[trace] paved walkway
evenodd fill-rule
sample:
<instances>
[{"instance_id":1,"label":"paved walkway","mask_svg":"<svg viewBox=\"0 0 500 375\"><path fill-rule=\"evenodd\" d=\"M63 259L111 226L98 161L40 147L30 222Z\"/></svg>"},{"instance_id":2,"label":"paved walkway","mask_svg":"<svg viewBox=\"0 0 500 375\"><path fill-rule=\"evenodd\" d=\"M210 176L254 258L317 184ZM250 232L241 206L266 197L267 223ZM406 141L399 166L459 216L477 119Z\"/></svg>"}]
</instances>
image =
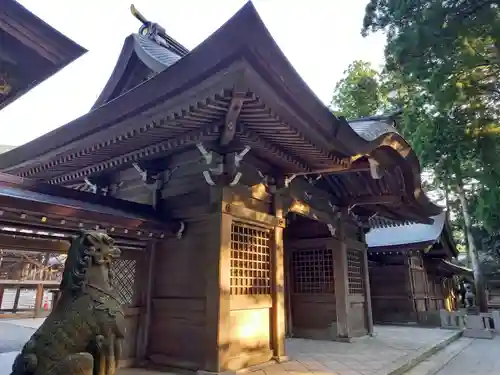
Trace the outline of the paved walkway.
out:
<instances>
[{"instance_id":1,"label":"paved walkway","mask_svg":"<svg viewBox=\"0 0 500 375\"><path fill-rule=\"evenodd\" d=\"M38 318L36 319L4 319L0 320L0 353L2 353L20 350L23 345L27 342L36 329L44 320L44 318Z\"/></svg>"},{"instance_id":2,"label":"paved walkway","mask_svg":"<svg viewBox=\"0 0 500 375\"><path fill-rule=\"evenodd\" d=\"M496 336L493 340L462 338L457 341L442 351L433 356L410 371L406 375L500 375L500 336Z\"/></svg>"},{"instance_id":3,"label":"paved walkway","mask_svg":"<svg viewBox=\"0 0 500 375\"><path fill-rule=\"evenodd\" d=\"M318 373L325 375L386 375L431 349L436 345L450 339L457 332L429 328L376 326L375 331L375 337L368 337L360 339L352 343L298 339L287 339L287 351L290 361L282 364L270 364L253 368L248 371L252 375L285 375L289 373L294 375ZM18 320L0 321L0 353L0 371L0 375L9 375L12 363L17 353L43 319L24 319ZM143 375L147 372L134 369L120 370L121 375ZM152 375L160 373L151 371L146 373Z\"/></svg>"},{"instance_id":4,"label":"paved walkway","mask_svg":"<svg viewBox=\"0 0 500 375\"><path fill-rule=\"evenodd\" d=\"M252 368L252 375L279 375L289 373L296 375L304 374L345 375L386 375L397 369L426 352L436 345L451 338L457 332L438 329L407 327L376 326L375 331L375 337L367 337L351 343L297 339L287 340L287 351L290 361L282 364L274 364Z\"/></svg>"}]
</instances>

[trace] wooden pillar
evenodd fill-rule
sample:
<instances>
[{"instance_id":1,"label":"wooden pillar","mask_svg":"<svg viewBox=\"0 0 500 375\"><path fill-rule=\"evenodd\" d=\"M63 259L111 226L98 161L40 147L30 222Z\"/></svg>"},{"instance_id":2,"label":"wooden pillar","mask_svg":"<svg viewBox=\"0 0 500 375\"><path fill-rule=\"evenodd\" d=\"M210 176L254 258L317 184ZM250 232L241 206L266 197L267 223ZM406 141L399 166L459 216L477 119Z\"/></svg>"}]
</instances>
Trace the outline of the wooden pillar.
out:
<instances>
[{"instance_id":1,"label":"wooden pillar","mask_svg":"<svg viewBox=\"0 0 500 375\"><path fill-rule=\"evenodd\" d=\"M363 262L362 266L363 270L363 278L365 297L365 314L366 324L367 330L369 335L373 335L373 316L371 296L371 292L369 276L368 259L367 254L368 250L366 246L363 252ZM364 240L365 246L367 241Z\"/></svg>"},{"instance_id":2,"label":"wooden pillar","mask_svg":"<svg viewBox=\"0 0 500 375\"><path fill-rule=\"evenodd\" d=\"M246 367L267 362L273 357L279 360L285 360L285 327L283 241L283 215L279 199L273 199L273 210L281 216L281 220L274 215L269 214L271 206L261 206L259 211L249 205L250 201L244 188L213 187L212 198L217 209L213 220L218 223L213 240L204 250L208 256L206 263L206 347L207 353L202 372L215 372L236 371Z\"/></svg>"},{"instance_id":3,"label":"wooden pillar","mask_svg":"<svg viewBox=\"0 0 500 375\"><path fill-rule=\"evenodd\" d=\"M274 227L274 235L271 236L271 240L272 284L272 323L271 321L273 344L273 355L276 360L281 361L286 360L285 353L285 334L286 330L285 321L285 292L284 257L283 234L283 225ZM273 194L273 205L274 215L279 219L281 224L284 224L284 216L282 200L278 194Z\"/></svg>"},{"instance_id":4,"label":"wooden pillar","mask_svg":"<svg viewBox=\"0 0 500 375\"><path fill-rule=\"evenodd\" d=\"M16 292L13 305L13 313L17 313L17 312L19 301L21 291L21 287L19 284L16 288Z\"/></svg>"},{"instance_id":5,"label":"wooden pillar","mask_svg":"<svg viewBox=\"0 0 500 375\"><path fill-rule=\"evenodd\" d=\"M421 266L423 270L424 288L425 294L424 299L425 309L425 313L428 313L430 310L430 298L434 293L431 294L431 290L429 280L430 276L428 272L421 252L417 252L417 255L419 259L420 263ZM434 282L433 277L430 281ZM434 291L434 287L433 285L433 289Z\"/></svg>"},{"instance_id":6,"label":"wooden pillar","mask_svg":"<svg viewBox=\"0 0 500 375\"><path fill-rule=\"evenodd\" d=\"M231 236L232 217L227 213L221 213L220 238L220 249L218 267L218 278L219 286L218 290L219 312L219 319L217 340L218 356L218 371L222 371L226 370L229 359L229 347L231 343L230 288L230 276Z\"/></svg>"},{"instance_id":7,"label":"wooden pillar","mask_svg":"<svg viewBox=\"0 0 500 375\"><path fill-rule=\"evenodd\" d=\"M339 248L333 253L334 263L335 287L335 294L337 318L337 335L341 338L350 338L349 319L349 313L350 307L349 296L348 279L347 256L347 249L345 227L345 223L343 220L344 214L339 221L338 231L340 244Z\"/></svg>"},{"instance_id":8,"label":"wooden pillar","mask_svg":"<svg viewBox=\"0 0 500 375\"><path fill-rule=\"evenodd\" d=\"M136 357L138 361L145 361L149 340L151 321L152 299L152 295L154 276L154 269L157 241L150 241L146 249L147 253L146 258L146 262L141 262L142 267L138 268L141 270L140 277L145 278L145 282L143 283L139 282L139 286L144 286L145 292L140 294L139 302L142 307L143 315L141 318L139 325L139 331L137 337ZM137 287L134 292L140 292Z\"/></svg>"},{"instance_id":9,"label":"wooden pillar","mask_svg":"<svg viewBox=\"0 0 500 375\"><path fill-rule=\"evenodd\" d=\"M414 280L413 270L412 268L411 259L409 255L405 255L404 260L406 266L407 272L407 277L406 288L408 297L410 314L411 316L408 318L411 320L417 321L418 319L417 303L416 300Z\"/></svg>"},{"instance_id":10,"label":"wooden pillar","mask_svg":"<svg viewBox=\"0 0 500 375\"><path fill-rule=\"evenodd\" d=\"M294 336L293 329L292 302L292 290L293 286L291 258L291 251L286 251L288 252L284 252L285 272L285 301L286 307L285 311L286 315L286 334L289 338ZM283 244L283 245L285 249L285 244Z\"/></svg>"},{"instance_id":11,"label":"wooden pillar","mask_svg":"<svg viewBox=\"0 0 500 375\"><path fill-rule=\"evenodd\" d=\"M58 289L52 289L54 290L50 290L50 292L52 295L52 299L51 310L54 310L61 296L61 291Z\"/></svg>"},{"instance_id":12,"label":"wooden pillar","mask_svg":"<svg viewBox=\"0 0 500 375\"><path fill-rule=\"evenodd\" d=\"M43 297L44 291L43 284L38 284L36 288L36 292L34 316L35 318L40 316L43 302Z\"/></svg>"},{"instance_id":13,"label":"wooden pillar","mask_svg":"<svg viewBox=\"0 0 500 375\"><path fill-rule=\"evenodd\" d=\"M226 203L223 199L223 188L212 186L210 195L211 205L216 208L211 218L213 229L213 236L207 244L206 253L206 274L205 278L206 284L206 351L203 372L209 372L216 373L220 372L228 356L230 333L230 308L229 304L230 292L230 256L231 234L231 216L223 212L223 208Z\"/></svg>"},{"instance_id":14,"label":"wooden pillar","mask_svg":"<svg viewBox=\"0 0 500 375\"><path fill-rule=\"evenodd\" d=\"M0 285L0 311L2 307L3 296L4 294L4 285Z\"/></svg>"}]
</instances>

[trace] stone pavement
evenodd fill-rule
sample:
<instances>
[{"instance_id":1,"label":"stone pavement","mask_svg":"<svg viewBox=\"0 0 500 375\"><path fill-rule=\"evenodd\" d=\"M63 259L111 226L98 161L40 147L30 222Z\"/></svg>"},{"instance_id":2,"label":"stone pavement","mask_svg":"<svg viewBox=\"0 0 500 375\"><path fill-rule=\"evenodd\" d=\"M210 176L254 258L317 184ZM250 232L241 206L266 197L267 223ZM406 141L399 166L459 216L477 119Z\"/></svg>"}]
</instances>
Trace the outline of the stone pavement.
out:
<instances>
[{"instance_id":1,"label":"stone pavement","mask_svg":"<svg viewBox=\"0 0 500 375\"><path fill-rule=\"evenodd\" d=\"M31 336L36 331L32 328L23 327L16 325L10 324L0 320L0 353L14 351L18 351Z\"/></svg>"},{"instance_id":2,"label":"stone pavement","mask_svg":"<svg viewBox=\"0 0 500 375\"><path fill-rule=\"evenodd\" d=\"M38 327L44 320L44 318L39 318L35 319L4 319L0 320L0 353L14 351L18 351L31 336Z\"/></svg>"},{"instance_id":3,"label":"stone pavement","mask_svg":"<svg viewBox=\"0 0 500 375\"><path fill-rule=\"evenodd\" d=\"M36 329L42 324L45 319L46 318L23 318L21 319L2 319L1 318L0 323L6 323L12 325L34 329Z\"/></svg>"},{"instance_id":4,"label":"stone pavement","mask_svg":"<svg viewBox=\"0 0 500 375\"><path fill-rule=\"evenodd\" d=\"M359 375L376 375L401 374L404 367L409 368L416 359L422 360L422 356L430 356L437 345L452 340L457 337L458 332L438 329L410 327L375 326L375 337L367 337L351 343L297 339L287 339L287 353L290 360L286 363L257 366L249 370L254 375L279 375L289 373L296 375L304 374Z\"/></svg>"},{"instance_id":5,"label":"stone pavement","mask_svg":"<svg viewBox=\"0 0 500 375\"><path fill-rule=\"evenodd\" d=\"M287 351L290 361L280 364L269 364L255 367L244 371L250 375L298 375L302 374L343 375L390 375L402 374L401 369L419 357L431 355L430 351L438 345L451 340L457 335L457 331L452 331L437 329L405 327L375 326L375 337L368 337L360 339L352 343L298 339L287 339ZM0 353L0 375L8 375L16 354L38 326L43 320L25 319L19 320L0 321L0 349L3 345L5 353ZM147 371L135 369L124 369L119 371L119 375L159 375L157 371ZM464 373L460 371L456 374Z\"/></svg>"},{"instance_id":6,"label":"stone pavement","mask_svg":"<svg viewBox=\"0 0 500 375\"><path fill-rule=\"evenodd\" d=\"M441 352L431 357L405 374L406 375L500 375L500 336L495 336L493 340L479 339L461 338Z\"/></svg>"}]
</instances>

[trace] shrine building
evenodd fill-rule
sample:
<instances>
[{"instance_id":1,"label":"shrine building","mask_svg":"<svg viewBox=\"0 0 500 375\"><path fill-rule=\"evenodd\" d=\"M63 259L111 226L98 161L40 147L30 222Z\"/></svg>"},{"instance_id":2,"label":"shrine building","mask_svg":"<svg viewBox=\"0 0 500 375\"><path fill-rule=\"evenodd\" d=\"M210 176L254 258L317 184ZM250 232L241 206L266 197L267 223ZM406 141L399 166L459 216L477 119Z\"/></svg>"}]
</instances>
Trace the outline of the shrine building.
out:
<instances>
[{"instance_id":1,"label":"shrine building","mask_svg":"<svg viewBox=\"0 0 500 375\"><path fill-rule=\"evenodd\" d=\"M376 323L414 323L433 326L440 326L439 309L456 309L457 292L453 288L457 286L453 276L459 275L470 276L471 271L450 262L458 254L446 213L443 212L433 217L433 224L423 224L407 222L394 222L377 218L371 219L371 229L366 236L368 251L373 318Z\"/></svg>"},{"instance_id":2,"label":"shrine building","mask_svg":"<svg viewBox=\"0 0 500 375\"><path fill-rule=\"evenodd\" d=\"M0 156L0 224L16 229L13 233L0 228L0 241L20 242L64 252L63 241L80 229L104 229L117 240L124 253L116 266L117 290L125 306L127 325L125 353L121 366L167 367L212 372L236 370L271 360L286 361L285 337L348 341L374 332L366 239L370 231L370 218L434 225L442 211L422 192L419 161L411 147L398 133L391 118L365 119L349 122L333 115L305 84L273 40L251 2L247 4L192 52L168 35L164 29L133 10L142 23L140 31L127 37L110 78L88 114Z\"/></svg>"}]
</instances>

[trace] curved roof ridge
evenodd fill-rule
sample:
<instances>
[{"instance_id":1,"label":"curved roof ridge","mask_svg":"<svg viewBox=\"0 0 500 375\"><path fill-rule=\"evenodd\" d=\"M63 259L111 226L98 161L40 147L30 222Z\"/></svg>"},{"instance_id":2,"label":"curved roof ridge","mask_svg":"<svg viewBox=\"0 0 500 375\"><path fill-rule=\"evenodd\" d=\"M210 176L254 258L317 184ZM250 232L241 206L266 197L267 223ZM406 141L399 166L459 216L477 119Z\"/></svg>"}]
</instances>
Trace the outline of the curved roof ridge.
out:
<instances>
[{"instance_id":1,"label":"curved roof ridge","mask_svg":"<svg viewBox=\"0 0 500 375\"><path fill-rule=\"evenodd\" d=\"M130 34L125 40L121 51L112 73L96 101L91 108L91 111L105 104L138 85L144 81L163 71L189 53L189 50L169 35L165 33L164 29L156 24L149 23L143 25L138 33ZM148 68L135 78L133 72L142 66ZM131 81L134 77L136 81Z\"/></svg>"},{"instance_id":2,"label":"curved roof ridge","mask_svg":"<svg viewBox=\"0 0 500 375\"><path fill-rule=\"evenodd\" d=\"M411 168L401 168L407 182L411 182L405 187L408 195L413 196L418 204L433 215L437 215L443 212L443 208L433 203L423 190L421 176L421 168L419 160L415 152L411 146L397 130L397 128L393 125L397 122L393 116L377 116L347 121L344 117L339 117L340 122L346 124L339 129L338 134L338 139L344 139L346 145L350 145L352 150L359 154L369 154L378 162L382 165L386 164L399 164L401 167L404 162ZM382 155L384 149L393 151ZM399 158L392 158L391 153L399 156Z\"/></svg>"}]
</instances>

